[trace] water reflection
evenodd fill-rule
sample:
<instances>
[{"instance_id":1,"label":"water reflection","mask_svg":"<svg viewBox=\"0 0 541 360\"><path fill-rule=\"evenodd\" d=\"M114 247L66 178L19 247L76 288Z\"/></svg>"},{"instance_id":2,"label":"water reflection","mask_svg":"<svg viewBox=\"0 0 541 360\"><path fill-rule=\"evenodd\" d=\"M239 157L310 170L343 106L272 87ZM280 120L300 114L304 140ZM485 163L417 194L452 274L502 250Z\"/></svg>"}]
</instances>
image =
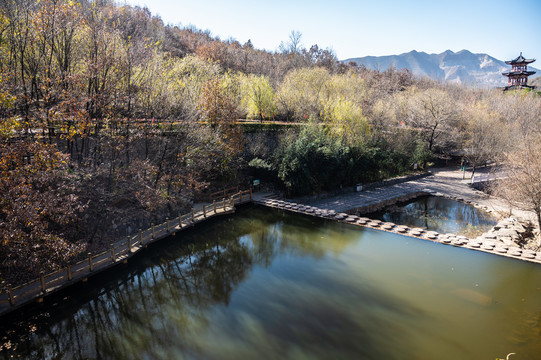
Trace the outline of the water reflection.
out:
<instances>
[{"instance_id":1,"label":"water reflection","mask_svg":"<svg viewBox=\"0 0 541 360\"><path fill-rule=\"evenodd\" d=\"M496 224L496 219L487 213L470 205L456 201L434 196L425 196L406 203L393 206L386 210L370 214L369 217L414 227L418 227L435 231L442 233L452 233L475 237L487 231Z\"/></svg>"},{"instance_id":2,"label":"water reflection","mask_svg":"<svg viewBox=\"0 0 541 360\"><path fill-rule=\"evenodd\" d=\"M233 218L213 221L211 226L197 228L150 249L126 266L118 268L114 275L100 276L68 294L70 300L62 301L47 314L38 312L20 321L26 329L29 323L37 324L38 331L14 342L18 348L0 351L0 357L20 356L24 358L49 359L95 358L114 359L147 359L332 358L401 359L405 357L419 359L494 358L518 349L529 355L540 349L531 331L536 325L522 323L528 313L538 317L541 304L537 288L541 280L540 269L504 264L506 276L496 282L502 263L495 258L373 230L364 231L351 226L255 207L241 211ZM471 302L477 296L490 298L487 304ZM475 336L484 331L487 344ZM528 300L523 302L516 298L516 293ZM519 277L526 280L520 285L516 284ZM520 345L513 338L525 339ZM472 281L482 285L473 288ZM4 324L3 331L12 329Z\"/></svg>"},{"instance_id":3,"label":"water reflection","mask_svg":"<svg viewBox=\"0 0 541 360\"><path fill-rule=\"evenodd\" d=\"M182 352L185 356L208 353L212 346L200 340L200 336L209 330L209 324L217 322L212 318L219 315L212 311L212 307L230 305L231 294L246 277L255 264L264 268L270 267L275 257L280 255L322 258L329 248L334 252L341 251L345 246L337 243L352 241L339 236L330 241L328 231L319 232L312 227L313 219L306 218L294 219L282 213L273 213L270 217L263 214L261 209L255 209L262 217L242 217L214 223L212 227L198 229L147 252L143 258L133 263L99 289L92 289L88 297L71 294L75 301L84 302L80 307L66 303L49 316L39 315L34 321L38 323L39 331L17 345L17 354L25 357L46 358L83 358L87 357L112 358L156 357L169 358ZM216 356L223 359L220 349ZM301 223L300 227L294 225L295 220ZM286 333L278 330L276 336ZM3 352L6 357L12 351ZM79 291L89 291L82 287Z\"/></svg>"}]
</instances>

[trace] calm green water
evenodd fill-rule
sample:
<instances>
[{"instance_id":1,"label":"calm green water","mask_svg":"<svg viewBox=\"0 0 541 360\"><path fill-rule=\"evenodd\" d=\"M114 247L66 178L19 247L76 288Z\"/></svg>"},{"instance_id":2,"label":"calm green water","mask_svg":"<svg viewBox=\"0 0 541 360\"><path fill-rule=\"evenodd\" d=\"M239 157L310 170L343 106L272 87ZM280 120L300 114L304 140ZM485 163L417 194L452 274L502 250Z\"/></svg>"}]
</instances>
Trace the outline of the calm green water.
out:
<instances>
[{"instance_id":1,"label":"calm green water","mask_svg":"<svg viewBox=\"0 0 541 360\"><path fill-rule=\"evenodd\" d=\"M86 285L47 304L48 313L27 313L25 319L17 319L22 328L37 325L37 330L19 341L7 331L14 325L4 323L2 330L17 348L0 352L0 357L20 356L24 358L66 359L81 358L148 359L476 359L504 358L510 352L518 353L512 359L537 359L541 353L541 266L379 231L256 207L240 210L234 217L214 221L159 244L111 274L90 280Z\"/></svg>"},{"instance_id":2,"label":"calm green water","mask_svg":"<svg viewBox=\"0 0 541 360\"><path fill-rule=\"evenodd\" d=\"M496 219L488 213L482 210L467 204L456 201L434 196L424 196L408 202L391 207L384 211L369 214L368 217L398 224L427 229L443 233L452 233L475 237L487 231L497 223Z\"/></svg>"}]
</instances>

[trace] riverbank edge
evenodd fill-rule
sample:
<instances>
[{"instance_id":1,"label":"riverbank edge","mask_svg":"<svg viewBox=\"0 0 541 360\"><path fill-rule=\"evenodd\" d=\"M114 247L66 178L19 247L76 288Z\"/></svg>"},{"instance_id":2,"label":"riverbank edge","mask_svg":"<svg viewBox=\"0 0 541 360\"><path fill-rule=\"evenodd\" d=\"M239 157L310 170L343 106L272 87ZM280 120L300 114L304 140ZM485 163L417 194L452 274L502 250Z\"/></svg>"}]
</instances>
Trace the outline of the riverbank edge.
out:
<instances>
[{"instance_id":1,"label":"riverbank edge","mask_svg":"<svg viewBox=\"0 0 541 360\"><path fill-rule=\"evenodd\" d=\"M130 238L120 241L113 246L108 257L106 252L89 257L88 264L79 263L75 265L82 266L82 270L74 266L72 270L62 270L44 276L40 279L13 289L11 294L5 292L0 294L0 318L34 302L42 302L44 298L81 282L85 282L91 277L102 273L127 261L149 245L179 232L188 227L192 227L216 216L228 215L235 212L235 205L250 203L268 207L367 228L399 234L407 237L460 247L529 262L541 264L541 253L516 247L502 245L490 240L470 239L464 236L452 234L441 234L434 231L426 230L363 217L353 214L362 209L355 209L342 213L290 201L267 198L266 196L257 196L253 199L251 191L237 193L227 200L205 207L200 211L184 215L148 229ZM479 204L439 193L426 189L427 190L413 192L408 195L386 200L376 204L376 208L429 195L442 197L464 202L491 212ZM71 272L71 279L55 285L58 281L66 278ZM124 246L125 251L114 251ZM365 210L374 210L373 205ZM66 275L59 274L66 271ZM47 287L48 283L54 286Z\"/></svg>"},{"instance_id":2,"label":"riverbank edge","mask_svg":"<svg viewBox=\"0 0 541 360\"><path fill-rule=\"evenodd\" d=\"M42 274L40 278L13 288L0 292L0 319L35 302L42 303L45 297L55 294L76 284L88 281L89 278L109 270L120 264L125 264L129 259L138 254L149 245L217 216L229 215L235 212L235 206L253 202L252 190L246 190L208 205L203 205L202 209L198 211L192 209L191 213L180 215L176 218L166 221L113 244L110 250L94 255L89 255L88 259L69 265L65 268L48 274Z\"/></svg>"}]
</instances>

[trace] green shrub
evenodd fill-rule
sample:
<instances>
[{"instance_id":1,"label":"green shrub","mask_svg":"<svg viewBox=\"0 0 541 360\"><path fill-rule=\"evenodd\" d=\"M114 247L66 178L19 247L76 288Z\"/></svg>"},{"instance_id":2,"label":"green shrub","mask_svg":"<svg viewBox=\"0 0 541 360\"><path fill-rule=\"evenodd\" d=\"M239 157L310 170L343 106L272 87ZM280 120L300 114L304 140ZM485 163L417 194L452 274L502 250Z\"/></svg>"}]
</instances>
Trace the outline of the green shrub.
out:
<instances>
[{"instance_id":1,"label":"green shrub","mask_svg":"<svg viewBox=\"0 0 541 360\"><path fill-rule=\"evenodd\" d=\"M260 176L273 174L284 188L289 196L312 194L335 189L341 186L350 186L359 183L369 183L404 174L412 170L414 162L421 164L432 155L420 141L415 146L401 147L397 149L393 149L384 143L357 143L357 145L346 145L341 136L325 127L315 123L311 123L303 128L296 137L289 136L283 141L282 146L268 162L257 158L250 162L250 168Z\"/></svg>"}]
</instances>

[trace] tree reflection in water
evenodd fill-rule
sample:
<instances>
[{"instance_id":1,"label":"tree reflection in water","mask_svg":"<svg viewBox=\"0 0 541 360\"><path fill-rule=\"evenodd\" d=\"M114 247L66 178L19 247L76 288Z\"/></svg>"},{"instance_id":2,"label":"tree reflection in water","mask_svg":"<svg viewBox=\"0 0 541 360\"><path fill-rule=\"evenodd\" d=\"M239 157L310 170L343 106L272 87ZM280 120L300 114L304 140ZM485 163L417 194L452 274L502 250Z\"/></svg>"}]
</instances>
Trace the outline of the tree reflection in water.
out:
<instances>
[{"instance_id":1,"label":"tree reflection in water","mask_svg":"<svg viewBox=\"0 0 541 360\"><path fill-rule=\"evenodd\" d=\"M373 218L413 227L418 227L435 231L442 233L452 233L475 237L487 231L496 224L496 219L492 216L484 211L467 204L456 201L434 196L426 196L402 204L398 204L385 210L367 215Z\"/></svg>"},{"instance_id":2,"label":"tree reflection in water","mask_svg":"<svg viewBox=\"0 0 541 360\"><path fill-rule=\"evenodd\" d=\"M249 207L238 211L234 217L211 220L203 226L180 232L177 237L155 244L128 263L77 286L22 316L19 333L11 333L15 326L6 322L0 326L11 340L11 348L0 352L0 358L17 357L43 359L146 359L335 358L401 359L405 357L446 359L495 357L513 350L534 358L539 351L534 335L523 337L525 333L538 334L540 299L538 295L541 272L527 264L466 250L423 241L414 241L404 236L258 207ZM28 335L28 325L37 325L37 331ZM533 314L536 320L531 324L522 320ZM432 208L431 203L424 203L424 209ZM522 343L515 342L515 338L527 339ZM509 329L518 335L510 338Z\"/></svg>"},{"instance_id":3,"label":"tree reflection in water","mask_svg":"<svg viewBox=\"0 0 541 360\"><path fill-rule=\"evenodd\" d=\"M39 330L33 335L22 334L21 344L15 345L17 356L38 358L132 358L135 347L140 357L159 354L168 349L180 349L194 356L201 351L193 339L209 326L207 309L220 304L228 306L233 291L247 275L254 264L265 267L270 266L277 255L287 253L294 255L321 257L330 245L334 251L341 251L345 245L341 244L345 238L330 241L328 232L319 226L313 228L313 218L293 219L285 213L256 210L259 216L213 221L206 226L182 233L175 238L153 247L123 268L117 268L118 274L101 276L69 293L71 300L61 304L49 314L40 313L22 321L21 327L25 328L30 323L37 324ZM313 232L317 232L319 241L314 241ZM12 351L2 351L1 355L8 356Z\"/></svg>"}]
</instances>

